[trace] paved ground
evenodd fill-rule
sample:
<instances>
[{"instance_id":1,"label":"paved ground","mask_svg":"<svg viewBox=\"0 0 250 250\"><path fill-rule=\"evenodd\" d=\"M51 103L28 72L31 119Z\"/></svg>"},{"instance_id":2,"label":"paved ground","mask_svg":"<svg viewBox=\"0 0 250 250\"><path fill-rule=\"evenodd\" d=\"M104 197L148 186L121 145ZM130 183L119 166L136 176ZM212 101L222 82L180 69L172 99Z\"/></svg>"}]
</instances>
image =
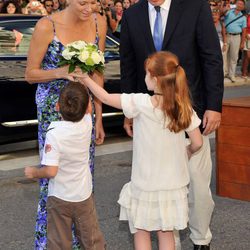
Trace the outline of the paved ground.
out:
<instances>
[{"instance_id":1,"label":"paved ground","mask_svg":"<svg viewBox=\"0 0 250 250\"><path fill-rule=\"evenodd\" d=\"M23 175L23 166L37 164L39 160L37 154L36 150L26 150L25 153L7 154L0 155L0 250L29 250L33 249L33 239L34 225L38 195L38 183L27 181ZM121 143L116 143L112 149L112 145L106 145L98 149L96 160L95 183L95 194L98 213L101 227L105 235L108 246L107 250L133 250L132 238L129 232L127 224L118 221L119 207L117 201L122 185L129 181L131 168L131 143L126 139ZM216 205L211 223L211 227L213 235L212 250L250 250L250 203L217 196L215 192L216 186L215 171L216 167L214 163L215 155L214 135L211 139L213 162L213 173L211 186L214 199ZM188 237L189 231L187 228L181 234L182 250L192 250L192 245ZM245 81L242 79L237 79L237 83L231 83L226 80L225 87L232 86L249 85L250 81ZM153 250L157 249L157 240L153 233Z\"/></svg>"},{"instance_id":2,"label":"paved ground","mask_svg":"<svg viewBox=\"0 0 250 250\"><path fill-rule=\"evenodd\" d=\"M1 193L0 200L0 250L27 250L32 249L33 239L34 222L38 193L38 187L37 183L27 181L23 175L23 169L5 170L0 171L0 189ZM129 180L131 168L131 151L96 156L95 191L96 201L101 227L105 235L108 246L108 250L132 250L132 238L128 230L127 224L118 221L119 207L117 203L118 196L122 186ZM214 171L211 185L214 198L216 205L211 225L213 236L212 249L215 250L250 250L250 203L216 196L215 191L215 171ZM193 249L191 243L188 237L189 232L188 229L181 232L182 246L183 250ZM212 146L212 154L214 160L214 138L211 138ZM153 249L156 249L156 238L153 234ZM126 150L130 150L126 142Z\"/></svg>"}]
</instances>

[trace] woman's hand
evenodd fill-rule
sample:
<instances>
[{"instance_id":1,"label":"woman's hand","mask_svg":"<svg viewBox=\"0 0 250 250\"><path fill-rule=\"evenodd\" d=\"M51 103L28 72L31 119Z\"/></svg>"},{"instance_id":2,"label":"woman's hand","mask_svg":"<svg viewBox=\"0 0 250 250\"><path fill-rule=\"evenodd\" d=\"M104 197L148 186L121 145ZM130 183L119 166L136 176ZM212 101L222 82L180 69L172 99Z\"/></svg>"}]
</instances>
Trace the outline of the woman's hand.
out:
<instances>
[{"instance_id":1,"label":"woman's hand","mask_svg":"<svg viewBox=\"0 0 250 250\"><path fill-rule=\"evenodd\" d=\"M103 126L102 121L96 121L95 127L96 129L96 139L95 141L97 145L99 145L103 144L105 136L105 134Z\"/></svg>"}]
</instances>

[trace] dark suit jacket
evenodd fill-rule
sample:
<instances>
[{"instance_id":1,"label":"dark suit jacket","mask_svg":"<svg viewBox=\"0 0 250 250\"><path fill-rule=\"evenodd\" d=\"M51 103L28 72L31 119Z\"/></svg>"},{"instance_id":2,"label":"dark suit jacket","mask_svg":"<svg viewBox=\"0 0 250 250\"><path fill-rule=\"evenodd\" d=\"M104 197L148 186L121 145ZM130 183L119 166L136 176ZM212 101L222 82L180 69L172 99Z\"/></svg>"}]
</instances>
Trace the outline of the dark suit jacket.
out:
<instances>
[{"instance_id":1,"label":"dark suit jacket","mask_svg":"<svg viewBox=\"0 0 250 250\"><path fill-rule=\"evenodd\" d=\"M206 0L172 0L165 33L162 50L166 50L176 54L179 58L181 66L185 69L193 101L193 106L201 119L206 109L221 112L224 85L223 80L223 65L221 51L218 36L212 18L210 8ZM147 92L147 90L144 78L145 77L144 62L148 55L155 52L155 49L149 23L148 4L147 0L142 0L125 11L122 19L120 53L121 67L122 92L130 93Z\"/></svg>"}]
</instances>

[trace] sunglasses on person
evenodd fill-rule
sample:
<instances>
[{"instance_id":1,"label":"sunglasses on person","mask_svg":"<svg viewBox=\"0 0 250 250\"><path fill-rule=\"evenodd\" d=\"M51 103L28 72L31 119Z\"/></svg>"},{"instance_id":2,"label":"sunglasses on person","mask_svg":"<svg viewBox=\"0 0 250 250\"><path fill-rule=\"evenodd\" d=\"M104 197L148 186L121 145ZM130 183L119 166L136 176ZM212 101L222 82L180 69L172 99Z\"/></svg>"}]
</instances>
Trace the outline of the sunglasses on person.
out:
<instances>
[{"instance_id":1,"label":"sunglasses on person","mask_svg":"<svg viewBox=\"0 0 250 250\"><path fill-rule=\"evenodd\" d=\"M46 4L45 7L53 7L53 4Z\"/></svg>"},{"instance_id":2,"label":"sunglasses on person","mask_svg":"<svg viewBox=\"0 0 250 250\"><path fill-rule=\"evenodd\" d=\"M211 9L212 13L220 13L220 10L218 9L212 9L212 11Z\"/></svg>"}]
</instances>

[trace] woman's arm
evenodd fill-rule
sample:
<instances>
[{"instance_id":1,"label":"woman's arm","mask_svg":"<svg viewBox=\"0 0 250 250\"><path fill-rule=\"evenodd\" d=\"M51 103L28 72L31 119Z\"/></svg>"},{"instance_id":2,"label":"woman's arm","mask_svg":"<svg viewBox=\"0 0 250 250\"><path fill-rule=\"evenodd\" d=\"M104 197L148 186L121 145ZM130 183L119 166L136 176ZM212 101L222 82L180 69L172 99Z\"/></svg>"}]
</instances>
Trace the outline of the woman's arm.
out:
<instances>
[{"instance_id":1,"label":"woman's arm","mask_svg":"<svg viewBox=\"0 0 250 250\"><path fill-rule=\"evenodd\" d=\"M247 29L245 28L243 28L242 31L241 39L240 48L242 51L244 48L246 39L247 31L246 33Z\"/></svg>"},{"instance_id":2,"label":"woman's arm","mask_svg":"<svg viewBox=\"0 0 250 250\"><path fill-rule=\"evenodd\" d=\"M105 134L103 127L102 120L102 104L99 99L95 97L94 99L95 111L95 116L96 140L96 144L101 144L104 142ZM105 48L106 38L107 28L107 24L106 20L103 16L99 15L97 15L99 41L98 46L99 44L99 49L104 52ZM99 73L100 72L95 72L92 76L92 78L99 86L103 88L104 84L104 79L103 74Z\"/></svg>"},{"instance_id":3,"label":"woman's arm","mask_svg":"<svg viewBox=\"0 0 250 250\"><path fill-rule=\"evenodd\" d=\"M106 11L106 14L109 21L109 25L113 33L114 31L115 33L115 29L116 30L118 25L118 21L116 20L112 17L112 13L111 10L107 10L109 11Z\"/></svg>"},{"instance_id":4,"label":"woman's arm","mask_svg":"<svg viewBox=\"0 0 250 250\"><path fill-rule=\"evenodd\" d=\"M223 44L222 51L225 52L227 47L227 39L225 26L223 22L221 22L222 31L221 31L223 42Z\"/></svg>"},{"instance_id":5,"label":"woman's arm","mask_svg":"<svg viewBox=\"0 0 250 250\"><path fill-rule=\"evenodd\" d=\"M45 70L41 69L41 64L44 57L47 51L48 46L53 39L54 34L53 29L53 25L51 21L47 18L41 18L38 22L35 28L31 41L28 55L27 64L25 75L26 82L32 83L36 83L49 81L62 78L73 80L68 74L68 66L50 70Z\"/></svg>"},{"instance_id":6,"label":"woman's arm","mask_svg":"<svg viewBox=\"0 0 250 250\"><path fill-rule=\"evenodd\" d=\"M105 18L99 15L97 15L98 29L99 41L98 46L99 44L99 48L103 53L105 49L106 36L107 30L107 24ZM94 99L96 114L96 121L97 123L102 121L102 105L99 99L97 98ZM95 71L91 78L101 87L103 88L104 84L104 78L102 73L96 72Z\"/></svg>"}]
</instances>

